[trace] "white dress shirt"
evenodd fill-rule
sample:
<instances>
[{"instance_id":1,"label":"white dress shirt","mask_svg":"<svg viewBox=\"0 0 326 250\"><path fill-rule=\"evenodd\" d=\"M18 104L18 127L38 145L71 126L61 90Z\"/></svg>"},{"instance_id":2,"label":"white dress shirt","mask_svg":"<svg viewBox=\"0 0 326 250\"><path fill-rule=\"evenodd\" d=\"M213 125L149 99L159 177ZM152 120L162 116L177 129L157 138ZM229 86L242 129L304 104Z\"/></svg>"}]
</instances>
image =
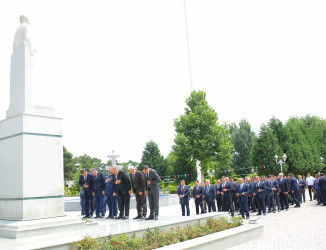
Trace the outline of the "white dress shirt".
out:
<instances>
[{"instance_id":1,"label":"white dress shirt","mask_svg":"<svg viewBox=\"0 0 326 250\"><path fill-rule=\"evenodd\" d=\"M311 176L310 176L306 178L306 183L308 186L312 186L314 182L315 178Z\"/></svg>"}]
</instances>

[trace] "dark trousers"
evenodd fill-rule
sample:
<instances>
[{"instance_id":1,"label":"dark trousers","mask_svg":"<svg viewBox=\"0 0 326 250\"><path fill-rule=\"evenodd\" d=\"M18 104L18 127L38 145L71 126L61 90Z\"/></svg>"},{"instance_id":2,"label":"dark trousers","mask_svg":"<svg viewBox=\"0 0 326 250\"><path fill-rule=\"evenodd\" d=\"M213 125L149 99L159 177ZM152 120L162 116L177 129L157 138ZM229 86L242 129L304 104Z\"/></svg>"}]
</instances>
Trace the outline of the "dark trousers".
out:
<instances>
[{"instance_id":1,"label":"dark trousers","mask_svg":"<svg viewBox=\"0 0 326 250\"><path fill-rule=\"evenodd\" d=\"M125 216L129 216L130 199L130 195L128 194L124 194L126 195L119 194L118 199L119 211L119 215L120 217Z\"/></svg>"},{"instance_id":2,"label":"dark trousers","mask_svg":"<svg viewBox=\"0 0 326 250\"><path fill-rule=\"evenodd\" d=\"M221 195L217 195L216 197L217 209L219 212L222 211L223 211L223 204Z\"/></svg>"},{"instance_id":3,"label":"dark trousers","mask_svg":"<svg viewBox=\"0 0 326 250\"><path fill-rule=\"evenodd\" d=\"M158 216L159 212L159 192L155 193L148 193L149 204L150 208L150 214L151 218L153 216Z\"/></svg>"},{"instance_id":4,"label":"dark trousers","mask_svg":"<svg viewBox=\"0 0 326 250\"><path fill-rule=\"evenodd\" d=\"M300 192L300 201L303 202L301 201L305 202L306 198L305 197L305 189L301 189Z\"/></svg>"},{"instance_id":5,"label":"dark trousers","mask_svg":"<svg viewBox=\"0 0 326 250\"><path fill-rule=\"evenodd\" d=\"M326 190L322 190L320 191L321 197L321 201L325 206L326 204Z\"/></svg>"},{"instance_id":6,"label":"dark trousers","mask_svg":"<svg viewBox=\"0 0 326 250\"><path fill-rule=\"evenodd\" d=\"M108 206L109 210L109 217L113 216L117 216L117 196L107 195L106 196L106 202Z\"/></svg>"},{"instance_id":7,"label":"dark trousers","mask_svg":"<svg viewBox=\"0 0 326 250\"><path fill-rule=\"evenodd\" d=\"M85 192L84 197L84 205L85 215L88 216L93 216L94 210L94 197L91 193Z\"/></svg>"},{"instance_id":8,"label":"dark trousers","mask_svg":"<svg viewBox=\"0 0 326 250\"><path fill-rule=\"evenodd\" d=\"M239 209L239 200L237 196L235 195L233 195L232 199L234 206L234 210L238 211Z\"/></svg>"},{"instance_id":9,"label":"dark trousers","mask_svg":"<svg viewBox=\"0 0 326 250\"><path fill-rule=\"evenodd\" d=\"M252 208L253 212L256 212L256 197L252 195L250 198L251 210Z\"/></svg>"},{"instance_id":10,"label":"dark trousers","mask_svg":"<svg viewBox=\"0 0 326 250\"><path fill-rule=\"evenodd\" d=\"M294 201L296 204L296 206L300 206L300 197L301 195L299 190L295 190L297 191L294 191L293 195Z\"/></svg>"},{"instance_id":11,"label":"dark trousers","mask_svg":"<svg viewBox=\"0 0 326 250\"><path fill-rule=\"evenodd\" d=\"M279 194L275 193L274 194L274 202L277 206L279 212L281 209L280 198Z\"/></svg>"},{"instance_id":12,"label":"dark trousers","mask_svg":"<svg viewBox=\"0 0 326 250\"><path fill-rule=\"evenodd\" d=\"M266 199L267 203L266 205L268 206L268 211L274 211L272 212L276 211L275 206L274 200L274 196L273 193L269 193L271 194L266 195Z\"/></svg>"},{"instance_id":13,"label":"dark trousers","mask_svg":"<svg viewBox=\"0 0 326 250\"><path fill-rule=\"evenodd\" d=\"M310 199L311 200L312 200L313 186L311 185L309 185L308 188Z\"/></svg>"},{"instance_id":14,"label":"dark trousers","mask_svg":"<svg viewBox=\"0 0 326 250\"><path fill-rule=\"evenodd\" d=\"M287 209L289 208L289 203L287 194L280 193L279 197L280 195L281 209L283 210L284 208Z\"/></svg>"},{"instance_id":15,"label":"dark trousers","mask_svg":"<svg viewBox=\"0 0 326 250\"><path fill-rule=\"evenodd\" d=\"M208 208L208 212L211 212L213 209L213 212L217 212L216 211L215 201L209 201L207 198L206 201Z\"/></svg>"},{"instance_id":16,"label":"dark trousers","mask_svg":"<svg viewBox=\"0 0 326 250\"><path fill-rule=\"evenodd\" d=\"M137 194L135 196L136 197L137 209L138 216L146 216L147 214L147 212L146 197L143 191L143 195L139 195L138 193L139 193L138 191Z\"/></svg>"},{"instance_id":17,"label":"dark trousers","mask_svg":"<svg viewBox=\"0 0 326 250\"><path fill-rule=\"evenodd\" d=\"M223 195L223 211L230 211L232 216L234 216L234 213L232 201L232 197L224 197Z\"/></svg>"},{"instance_id":18,"label":"dark trousers","mask_svg":"<svg viewBox=\"0 0 326 250\"><path fill-rule=\"evenodd\" d=\"M196 213L198 216L199 212L199 208L200 206L201 214L205 213L204 212L203 203L201 198L195 198Z\"/></svg>"},{"instance_id":19,"label":"dark trousers","mask_svg":"<svg viewBox=\"0 0 326 250\"><path fill-rule=\"evenodd\" d=\"M96 216L99 217L100 215L105 216L105 213L103 209L104 205L104 195L101 193L95 193L95 197L96 211Z\"/></svg>"},{"instance_id":20,"label":"dark trousers","mask_svg":"<svg viewBox=\"0 0 326 250\"><path fill-rule=\"evenodd\" d=\"M260 215L263 210L263 214L266 214L266 208L265 201L265 197L259 198L257 195L258 208L258 212Z\"/></svg>"},{"instance_id":21,"label":"dark trousers","mask_svg":"<svg viewBox=\"0 0 326 250\"><path fill-rule=\"evenodd\" d=\"M187 210L187 216L191 216L190 215L189 200L187 199L181 198L180 200L182 212L182 216L185 216L185 210Z\"/></svg>"},{"instance_id":22,"label":"dark trousers","mask_svg":"<svg viewBox=\"0 0 326 250\"><path fill-rule=\"evenodd\" d=\"M319 189L318 189L314 191L316 192L315 193L316 199L318 203L318 205L321 201L320 197L321 199Z\"/></svg>"},{"instance_id":23,"label":"dark trousers","mask_svg":"<svg viewBox=\"0 0 326 250\"><path fill-rule=\"evenodd\" d=\"M248 201L243 201L239 200L240 210L240 212L243 218L245 218L244 214L246 214L246 217L249 218L249 212Z\"/></svg>"}]
</instances>

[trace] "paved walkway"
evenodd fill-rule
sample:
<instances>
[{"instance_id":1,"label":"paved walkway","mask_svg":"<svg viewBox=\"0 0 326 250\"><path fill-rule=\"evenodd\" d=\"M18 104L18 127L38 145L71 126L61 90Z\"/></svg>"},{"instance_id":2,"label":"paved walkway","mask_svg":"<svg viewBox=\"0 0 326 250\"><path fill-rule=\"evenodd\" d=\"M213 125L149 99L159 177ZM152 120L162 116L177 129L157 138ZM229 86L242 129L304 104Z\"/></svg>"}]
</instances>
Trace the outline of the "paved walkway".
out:
<instances>
[{"instance_id":1,"label":"paved walkway","mask_svg":"<svg viewBox=\"0 0 326 250\"><path fill-rule=\"evenodd\" d=\"M264 225L264 233L261 237L243 244L228 249L230 250L234 250L238 249L245 250L279 249L285 250L292 249L300 250L298 249L312 250L317 249L319 250L326 249L326 207L322 206L316 205L317 201L306 201L306 203L301 204L301 208L294 208L291 205L289 210L275 213L276 214L270 213L266 216L262 216L257 223Z\"/></svg>"}]
</instances>

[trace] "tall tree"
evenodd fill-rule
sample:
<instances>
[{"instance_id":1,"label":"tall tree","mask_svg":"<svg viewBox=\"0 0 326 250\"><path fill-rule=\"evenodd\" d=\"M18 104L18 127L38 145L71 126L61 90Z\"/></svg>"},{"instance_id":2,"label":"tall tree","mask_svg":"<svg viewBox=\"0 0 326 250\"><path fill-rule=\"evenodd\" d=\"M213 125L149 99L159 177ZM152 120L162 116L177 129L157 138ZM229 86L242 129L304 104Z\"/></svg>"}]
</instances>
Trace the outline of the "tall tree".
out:
<instances>
[{"instance_id":1,"label":"tall tree","mask_svg":"<svg viewBox=\"0 0 326 250\"><path fill-rule=\"evenodd\" d=\"M201 163L202 172L207 170L207 168L210 162L215 161L227 164L227 163L232 157L231 153L233 148L229 132L229 127L225 124L219 124L217 114L213 108L209 106L206 100L206 93L203 91L193 91L190 96L186 100L187 107L185 109L185 113L178 118L174 122L176 133L173 149L182 153L184 159L191 163L191 167L195 165L198 159Z\"/></svg>"},{"instance_id":2,"label":"tall tree","mask_svg":"<svg viewBox=\"0 0 326 250\"><path fill-rule=\"evenodd\" d=\"M167 162L161 154L159 149L158 144L151 140L152 141L147 142L143 152L142 155L140 166L144 165L148 165L151 168L155 169L161 177L167 175L168 171L168 166Z\"/></svg>"},{"instance_id":3,"label":"tall tree","mask_svg":"<svg viewBox=\"0 0 326 250\"><path fill-rule=\"evenodd\" d=\"M251 130L251 126L247 120L243 119L239 122L239 127L235 124L231 124L230 127L231 136L234 147L234 156L232 160L232 167L235 171L236 174L244 174L251 173L250 152L256 138L255 133Z\"/></svg>"},{"instance_id":4,"label":"tall tree","mask_svg":"<svg viewBox=\"0 0 326 250\"><path fill-rule=\"evenodd\" d=\"M272 129L267 125L263 124L260 129L259 137L255 141L252 147L251 154L251 161L254 168L258 167L259 174L269 174L271 173L276 175L280 172L280 168L275 164L275 155L282 156L283 154L282 150L279 144L278 137L274 134ZM286 163L283 167L283 171L287 171L287 166Z\"/></svg>"}]
</instances>

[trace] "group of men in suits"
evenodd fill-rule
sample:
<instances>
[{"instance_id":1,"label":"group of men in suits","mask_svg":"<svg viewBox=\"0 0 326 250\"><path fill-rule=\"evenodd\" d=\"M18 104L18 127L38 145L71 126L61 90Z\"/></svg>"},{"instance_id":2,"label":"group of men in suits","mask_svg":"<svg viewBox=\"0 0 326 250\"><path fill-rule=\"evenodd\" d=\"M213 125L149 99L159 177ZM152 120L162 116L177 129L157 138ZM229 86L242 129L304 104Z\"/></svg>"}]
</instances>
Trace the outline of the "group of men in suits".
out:
<instances>
[{"instance_id":1,"label":"group of men in suits","mask_svg":"<svg viewBox=\"0 0 326 250\"><path fill-rule=\"evenodd\" d=\"M315 177L315 179L313 185L313 190L315 194L315 197L317 201L317 205L319 205L326 206L326 178L324 174L325 173L318 173Z\"/></svg>"},{"instance_id":2,"label":"group of men in suits","mask_svg":"<svg viewBox=\"0 0 326 250\"><path fill-rule=\"evenodd\" d=\"M117 166L110 166L108 170L109 174L105 179L105 175L95 169L91 169L91 173L87 173L87 171L83 169L80 176L79 184L82 188L83 198L83 210L85 214L85 218L93 218L94 206L96 210L96 218L104 218L106 211L106 205L109 207L109 214L107 219L129 219L130 201L130 197L132 193L136 196L137 210L138 214L134 219L158 220L159 208L159 190L160 178L155 170L145 165L142 167L142 171L136 170L134 166L128 166L129 176L124 170L119 170ZM149 217L145 218L147 213L146 196L148 196L150 208L150 213ZM118 212L117 206L119 209L119 215Z\"/></svg>"},{"instance_id":3,"label":"group of men in suits","mask_svg":"<svg viewBox=\"0 0 326 250\"><path fill-rule=\"evenodd\" d=\"M298 181L294 175L290 173L287 177L281 172L278 177L271 175L259 177L258 176L239 178L237 183L232 182L227 177L223 176L220 181L218 179L216 185L212 185L209 180L205 180L205 185L202 187L197 179L193 188L193 198L195 203L197 215L201 213L220 211L228 211L233 217L236 203L239 207L239 211L243 218L250 218L250 211L254 212L258 212L257 215L265 215L268 213L274 213L289 209L290 202L296 208L300 208L302 202L305 202L305 190L308 184L300 175ZM316 176L314 182L313 189L316 194L318 203L319 204L326 206L326 177L321 173ZM189 204L190 191L189 187L185 185L185 181L181 181L181 184L178 189L178 193L182 210L183 217L186 211L188 216L190 215ZM236 198L232 197L234 192Z\"/></svg>"}]
</instances>

